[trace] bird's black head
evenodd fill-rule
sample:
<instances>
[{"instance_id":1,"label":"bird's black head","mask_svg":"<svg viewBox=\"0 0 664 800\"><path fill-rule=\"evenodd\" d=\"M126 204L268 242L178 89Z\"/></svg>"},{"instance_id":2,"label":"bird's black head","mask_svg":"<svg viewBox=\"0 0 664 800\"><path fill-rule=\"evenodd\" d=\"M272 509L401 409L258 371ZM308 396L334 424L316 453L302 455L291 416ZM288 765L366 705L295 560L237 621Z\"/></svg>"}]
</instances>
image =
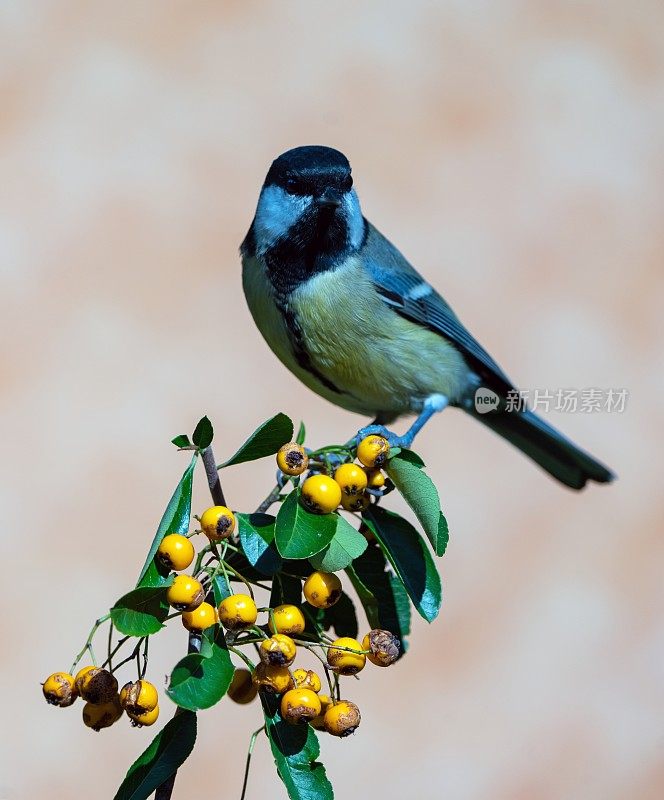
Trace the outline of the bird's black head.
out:
<instances>
[{"instance_id":1,"label":"bird's black head","mask_svg":"<svg viewBox=\"0 0 664 800\"><path fill-rule=\"evenodd\" d=\"M365 223L353 184L349 160L338 150L323 146L303 146L285 152L272 163L262 188L254 220L241 249L244 256L258 255L266 263L269 275L282 293L287 285L291 289L316 272L332 269L360 247L365 234Z\"/></svg>"},{"instance_id":2,"label":"bird's black head","mask_svg":"<svg viewBox=\"0 0 664 800\"><path fill-rule=\"evenodd\" d=\"M279 156L272 164L265 180L264 187L275 185L292 195L320 197L327 193L331 198L336 194L339 198L345 193L351 190L353 184L350 164L347 158L338 150L324 146L310 145L292 149Z\"/></svg>"}]
</instances>

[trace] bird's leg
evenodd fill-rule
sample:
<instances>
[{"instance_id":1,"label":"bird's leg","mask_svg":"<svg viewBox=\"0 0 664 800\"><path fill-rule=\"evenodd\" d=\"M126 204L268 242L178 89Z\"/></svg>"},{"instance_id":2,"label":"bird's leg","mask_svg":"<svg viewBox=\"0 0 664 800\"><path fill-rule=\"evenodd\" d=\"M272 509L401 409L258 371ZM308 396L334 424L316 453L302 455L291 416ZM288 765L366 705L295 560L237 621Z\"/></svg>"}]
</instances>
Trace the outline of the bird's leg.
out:
<instances>
[{"instance_id":1,"label":"bird's leg","mask_svg":"<svg viewBox=\"0 0 664 800\"><path fill-rule=\"evenodd\" d=\"M401 436L394 433L382 425L374 424L365 427L359 430L356 439L357 444L368 435L380 435L387 439L391 447L410 448L416 435L434 414L443 410L449 403L449 399L441 394L435 394L428 397L424 402L422 410L407 432Z\"/></svg>"}]
</instances>

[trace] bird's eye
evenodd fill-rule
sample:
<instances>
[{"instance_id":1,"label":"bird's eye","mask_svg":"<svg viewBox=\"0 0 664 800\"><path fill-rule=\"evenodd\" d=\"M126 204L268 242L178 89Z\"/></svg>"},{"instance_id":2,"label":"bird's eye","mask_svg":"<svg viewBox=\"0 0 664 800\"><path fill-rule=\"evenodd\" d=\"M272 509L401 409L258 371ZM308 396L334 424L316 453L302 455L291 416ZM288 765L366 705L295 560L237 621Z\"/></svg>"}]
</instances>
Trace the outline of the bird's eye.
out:
<instances>
[{"instance_id":1,"label":"bird's eye","mask_svg":"<svg viewBox=\"0 0 664 800\"><path fill-rule=\"evenodd\" d=\"M349 173L342 182L341 189L344 193L350 191L353 185L353 181L352 177Z\"/></svg>"},{"instance_id":2,"label":"bird's eye","mask_svg":"<svg viewBox=\"0 0 664 800\"><path fill-rule=\"evenodd\" d=\"M286 190L289 194L293 194L297 193L298 188L299 184L298 179L291 177L286 180Z\"/></svg>"}]
</instances>

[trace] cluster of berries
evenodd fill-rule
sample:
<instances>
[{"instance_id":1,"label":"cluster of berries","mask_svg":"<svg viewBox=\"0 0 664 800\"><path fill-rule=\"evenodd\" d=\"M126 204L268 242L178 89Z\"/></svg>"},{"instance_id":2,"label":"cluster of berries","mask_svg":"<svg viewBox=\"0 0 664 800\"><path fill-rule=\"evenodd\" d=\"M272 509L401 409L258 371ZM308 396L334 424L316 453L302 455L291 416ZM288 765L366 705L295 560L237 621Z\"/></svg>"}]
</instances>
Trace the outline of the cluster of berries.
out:
<instances>
[{"instance_id":1,"label":"cluster of berries","mask_svg":"<svg viewBox=\"0 0 664 800\"><path fill-rule=\"evenodd\" d=\"M261 659L255 666L249 658L242 656L249 669L236 669L227 694L238 704L250 703L260 691L280 695L281 717L290 724L307 723L338 737L352 734L360 723L360 711L354 703L340 698L339 676L354 676L364 668L367 660L380 667L390 666L400 655L400 640L387 630L375 629L365 635L362 642L350 637L332 639L315 623L313 637L304 614L313 620L312 610L326 610L336 604L343 594L340 578L332 572L315 571L306 578L302 591L309 607L288 604L258 608L249 582L245 581L250 594L234 593L224 598L216 607L207 601L212 596L199 561L193 575L181 574L193 563L196 553L189 536L173 532L163 537L155 557L165 570L177 572L166 591L166 600L189 633L198 634L219 623L224 627L229 647L239 654L238 647L252 644ZM74 675L60 672L50 675L42 686L47 702L62 707L70 706L79 695L84 700L83 723L97 732L117 722L125 711L135 726L152 726L159 716L158 690L139 673L139 679L118 691L118 682L109 664L109 669L87 665ZM348 511L360 511L368 507L371 491L380 493L387 481L381 470L389 454L389 443L381 436L368 436L360 442L356 453L361 466L349 462L335 468L333 478L321 472L310 473L301 486L301 502L309 511L319 514L333 513L339 506ZM232 538L238 525L233 511L219 504L207 509L198 519L202 531L219 559L218 569L224 569L224 561L214 548ZM279 469L288 476L299 476L310 467L307 451L294 441L282 447L276 456ZM329 687L329 694L321 694L322 682L316 671L302 668L292 669L300 646L305 648L321 662ZM257 625L259 612L267 615L267 624Z\"/></svg>"},{"instance_id":2,"label":"cluster of berries","mask_svg":"<svg viewBox=\"0 0 664 800\"><path fill-rule=\"evenodd\" d=\"M48 703L61 707L71 706L79 696L85 701L82 714L84 724L96 731L109 727L119 720L125 711L135 727L149 726L155 723L159 715L158 692L153 684L145 680L127 683L118 693L118 679L108 670L90 665L82 668L74 675L63 672L52 673L42 685L44 696Z\"/></svg>"},{"instance_id":3,"label":"cluster of berries","mask_svg":"<svg viewBox=\"0 0 664 800\"><path fill-rule=\"evenodd\" d=\"M313 513L326 514L333 512L340 506L346 511L359 512L363 511L369 506L371 493L380 493L385 486L386 478L381 469L389 457L390 449L388 441L383 437L376 435L371 435L364 438L357 447L357 457L361 465L346 462L337 467L332 477L322 473L310 474L303 483L301 489L301 501L306 508ZM304 448L294 441L283 446L277 454L277 462L280 469L286 475L293 476L302 475L309 467L309 458Z\"/></svg>"}]
</instances>

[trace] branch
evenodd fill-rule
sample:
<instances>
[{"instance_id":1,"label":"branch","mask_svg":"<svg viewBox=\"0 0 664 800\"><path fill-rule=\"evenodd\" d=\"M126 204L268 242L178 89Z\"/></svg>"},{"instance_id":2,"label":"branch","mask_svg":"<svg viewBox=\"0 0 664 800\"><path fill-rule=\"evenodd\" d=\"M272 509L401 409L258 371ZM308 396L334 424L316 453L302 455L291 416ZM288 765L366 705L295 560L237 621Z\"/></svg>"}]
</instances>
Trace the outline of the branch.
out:
<instances>
[{"instance_id":1,"label":"branch","mask_svg":"<svg viewBox=\"0 0 664 800\"><path fill-rule=\"evenodd\" d=\"M206 473L209 488L213 502L217 505L226 505L225 499L221 485L214 455L211 446L202 451L202 458ZM156 790L155 795L155 800L171 800L173 790L177 774L177 769L173 774L166 779ZM187 650L188 654L200 651L201 641L200 636L194 633L190 633L188 639L188 646ZM181 709L177 708L175 714L179 713Z\"/></svg>"}]
</instances>

